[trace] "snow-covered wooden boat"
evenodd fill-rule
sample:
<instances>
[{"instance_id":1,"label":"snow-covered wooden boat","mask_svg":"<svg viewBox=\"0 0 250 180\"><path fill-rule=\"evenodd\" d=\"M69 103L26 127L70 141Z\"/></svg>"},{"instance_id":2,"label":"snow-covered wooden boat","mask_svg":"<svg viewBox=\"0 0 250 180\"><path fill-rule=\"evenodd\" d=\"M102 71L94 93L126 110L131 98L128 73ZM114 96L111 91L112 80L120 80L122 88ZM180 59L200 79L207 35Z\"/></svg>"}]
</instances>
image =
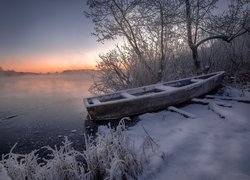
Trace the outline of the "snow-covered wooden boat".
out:
<instances>
[{"instance_id":1,"label":"snow-covered wooden boat","mask_svg":"<svg viewBox=\"0 0 250 180\"><path fill-rule=\"evenodd\" d=\"M129 89L107 94L88 98L84 99L84 103L91 119L96 120L108 120L119 119L123 117L138 115L143 113L155 111L163 109L167 107L185 102L197 97L201 96L206 94L212 90L220 86L224 73L223 71L209 74L192 77L173 81L165 82L158 83L150 85L137 88Z\"/></svg>"}]
</instances>

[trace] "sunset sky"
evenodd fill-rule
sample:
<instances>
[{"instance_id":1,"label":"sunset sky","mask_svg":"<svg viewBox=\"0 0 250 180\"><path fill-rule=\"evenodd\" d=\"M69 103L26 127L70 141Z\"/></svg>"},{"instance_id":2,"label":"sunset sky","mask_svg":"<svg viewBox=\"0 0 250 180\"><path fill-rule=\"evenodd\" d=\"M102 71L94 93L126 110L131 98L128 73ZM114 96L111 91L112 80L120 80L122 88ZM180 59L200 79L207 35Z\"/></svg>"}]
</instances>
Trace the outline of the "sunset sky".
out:
<instances>
[{"instance_id":1,"label":"sunset sky","mask_svg":"<svg viewBox=\"0 0 250 180\"><path fill-rule=\"evenodd\" d=\"M104 44L98 43L96 37L90 35L94 30L92 22L84 16L84 11L87 10L86 0L0 0L0 66L6 70L10 70L36 72L50 72L61 71L65 69L71 69L94 68L99 53L106 52L114 46L115 42L107 42ZM226 0L219 0L221 1L220 5L223 5Z\"/></svg>"},{"instance_id":2,"label":"sunset sky","mask_svg":"<svg viewBox=\"0 0 250 180\"><path fill-rule=\"evenodd\" d=\"M67 69L94 68L99 53L106 52L114 46L115 42L107 42L104 45L96 41L96 37L90 35L93 30L93 25L91 21L84 16L83 12L87 9L86 0L0 0L0 66L7 70L42 72L50 72L61 71Z\"/></svg>"}]
</instances>

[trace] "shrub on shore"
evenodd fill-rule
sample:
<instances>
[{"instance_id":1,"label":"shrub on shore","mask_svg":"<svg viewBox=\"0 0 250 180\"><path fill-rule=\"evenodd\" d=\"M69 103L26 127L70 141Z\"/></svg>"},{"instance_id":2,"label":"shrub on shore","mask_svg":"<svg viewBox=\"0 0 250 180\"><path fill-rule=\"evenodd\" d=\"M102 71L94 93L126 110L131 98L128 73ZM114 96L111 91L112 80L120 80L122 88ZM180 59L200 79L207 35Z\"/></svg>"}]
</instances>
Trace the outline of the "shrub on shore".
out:
<instances>
[{"instance_id":1,"label":"shrub on shore","mask_svg":"<svg viewBox=\"0 0 250 180\"><path fill-rule=\"evenodd\" d=\"M128 137L124 133L125 126L124 122L120 122L116 129L116 130L109 128L107 133L102 134L98 134L95 139L86 136L85 145L86 143L86 149L82 152L75 150L72 146L72 142L70 142L66 136L62 146L53 148L49 147L42 147L50 152L49 158L40 159L37 154L37 150L31 152L31 153L24 155L13 153L14 146L9 153L3 156L0 165L2 165L7 172L10 178L20 180L28 180L33 179L38 180L42 179L42 180L80 179L137 179L143 172L144 167L147 163L150 156L149 151L153 152L152 149L148 148L143 145L141 147L138 151ZM151 138L146 137L145 141L147 141Z\"/></svg>"}]
</instances>

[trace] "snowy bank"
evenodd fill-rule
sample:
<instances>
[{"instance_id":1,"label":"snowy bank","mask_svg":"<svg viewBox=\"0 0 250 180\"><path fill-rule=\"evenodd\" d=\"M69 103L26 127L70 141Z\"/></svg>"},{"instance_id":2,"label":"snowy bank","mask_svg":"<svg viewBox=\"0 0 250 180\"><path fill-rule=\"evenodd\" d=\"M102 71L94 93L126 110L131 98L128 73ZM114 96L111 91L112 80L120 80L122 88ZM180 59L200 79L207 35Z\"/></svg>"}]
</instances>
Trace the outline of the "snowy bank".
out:
<instances>
[{"instance_id":1,"label":"snowy bank","mask_svg":"<svg viewBox=\"0 0 250 180\"><path fill-rule=\"evenodd\" d=\"M238 179L244 180L250 179L250 108L250 104L233 101L226 101L225 103L230 103L232 107L224 107L217 105L225 102L217 99L210 100L216 110L216 114L208 105L196 104L190 104L185 106L180 109L196 115L198 118L186 118L179 114L165 110L160 112L144 114L139 117L141 120L137 125L131 128L126 132L128 137L133 137L138 144L143 141L144 137L143 126L159 145L159 151L166 155L166 163L154 157L151 161L155 161L149 172L143 175L140 179L178 180L193 179L191 180L210 179L233 180ZM250 93L231 88L225 88L222 95L237 97L241 97L250 98ZM224 116L223 119L217 113ZM216 104L215 102L221 102Z\"/></svg>"},{"instance_id":2,"label":"snowy bank","mask_svg":"<svg viewBox=\"0 0 250 180\"><path fill-rule=\"evenodd\" d=\"M46 164L38 163L38 158L35 151L27 155L21 155L12 153L5 155L0 163L0 177L10 177L14 179L17 177L22 180L28 177L31 179L78 179L113 178L121 179L125 177L130 179L189 180L212 179L233 180L238 179L245 180L250 179L250 104L234 101L227 101L216 99L206 99L204 104L195 103L180 107L181 112L188 112L196 116L192 118L185 117L178 113L166 110L154 113L149 113L139 116L140 121L134 126L126 128L122 121L115 131L105 126L99 126L98 134L95 140L86 139L86 150L83 152L78 152L71 147L71 143L66 138L62 147L58 148L45 147L51 152L51 158L45 160ZM250 98L250 93L231 88L224 88L220 95L245 98Z\"/></svg>"},{"instance_id":3,"label":"snowy bank","mask_svg":"<svg viewBox=\"0 0 250 180\"><path fill-rule=\"evenodd\" d=\"M77 180L84 179L88 180L97 179L137 179L142 174L154 153L155 146L156 146L150 137L146 138L140 149L136 149L131 140L125 134L125 125L122 120L116 128L116 130L109 128L103 133L98 134L96 138L89 137L85 139L85 145L86 149L82 152L77 151L72 147L72 143L66 137L62 146L53 148L49 147L43 147L49 154L47 158L40 159L37 154L37 150L33 151L29 154L19 154L13 153L15 146L12 149L9 154L4 155L0 163L0 178L5 179L9 178L20 180L32 179L39 180L37 179L51 180L72 179Z\"/></svg>"}]
</instances>

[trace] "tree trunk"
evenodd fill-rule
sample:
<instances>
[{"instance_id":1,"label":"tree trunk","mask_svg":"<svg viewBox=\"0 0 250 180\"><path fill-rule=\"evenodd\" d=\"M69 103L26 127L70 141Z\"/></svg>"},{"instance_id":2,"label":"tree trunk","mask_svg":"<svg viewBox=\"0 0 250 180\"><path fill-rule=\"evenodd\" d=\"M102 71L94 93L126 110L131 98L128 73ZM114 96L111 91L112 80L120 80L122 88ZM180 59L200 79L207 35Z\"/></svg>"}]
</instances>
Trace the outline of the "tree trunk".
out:
<instances>
[{"instance_id":1,"label":"tree trunk","mask_svg":"<svg viewBox=\"0 0 250 180\"><path fill-rule=\"evenodd\" d=\"M201 68L200 61L198 55L198 49L195 47L194 47L191 49L192 51L193 60L194 64L194 68L195 72L199 73L197 72L199 72Z\"/></svg>"},{"instance_id":2,"label":"tree trunk","mask_svg":"<svg viewBox=\"0 0 250 180\"><path fill-rule=\"evenodd\" d=\"M160 12L161 28L161 54L160 65L158 73L158 80L159 82L163 80L163 76L164 64L165 57L164 50L164 38L163 40L164 36L164 23L163 12L163 8L161 4L160 5Z\"/></svg>"},{"instance_id":3,"label":"tree trunk","mask_svg":"<svg viewBox=\"0 0 250 180\"><path fill-rule=\"evenodd\" d=\"M200 73L201 69L200 62L198 56L198 45L197 47L193 41L192 36L193 38L192 30L192 26L191 9L191 5L189 0L185 0L186 8L186 24L187 30L188 44L192 52L193 61L194 65L194 72L198 74ZM195 40L196 42L196 37Z\"/></svg>"}]
</instances>

